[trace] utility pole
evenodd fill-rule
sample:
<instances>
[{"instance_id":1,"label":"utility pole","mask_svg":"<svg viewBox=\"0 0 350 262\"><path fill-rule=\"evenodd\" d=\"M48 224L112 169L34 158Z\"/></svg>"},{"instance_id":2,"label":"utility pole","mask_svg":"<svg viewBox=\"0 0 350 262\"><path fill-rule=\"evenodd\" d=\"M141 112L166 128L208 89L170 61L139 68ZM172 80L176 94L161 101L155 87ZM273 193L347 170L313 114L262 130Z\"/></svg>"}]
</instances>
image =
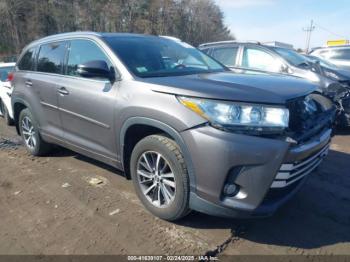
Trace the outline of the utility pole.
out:
<instances>
[{"instance_id":1,"label":"utility pole","mask_svg":"<svg viewBox=\"0 0 350 262\"><path fill-rule=\"evenodd\" d=\"M316 28L315 27L313 24L313 20L311 20L311 23L309 27L303 28L303 31L306 31L307 34L306 39L306 53L310 52L309 51L310 43L311 35L312 31Z\"/></svg>"}]
</instances>

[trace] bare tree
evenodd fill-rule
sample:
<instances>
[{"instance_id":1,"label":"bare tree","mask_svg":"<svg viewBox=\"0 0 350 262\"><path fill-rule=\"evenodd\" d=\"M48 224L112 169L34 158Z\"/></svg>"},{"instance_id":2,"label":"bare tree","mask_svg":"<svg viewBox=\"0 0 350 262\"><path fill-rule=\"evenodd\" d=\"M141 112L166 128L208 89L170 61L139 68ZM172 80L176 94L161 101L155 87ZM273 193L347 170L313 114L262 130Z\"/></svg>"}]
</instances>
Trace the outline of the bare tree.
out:
<instances>
[{"instance_id":1,"label":"bare tree","mask_svg":"<svg viewBox=\"0 0 350 262\"><path fill-rule=\"evenodd\" d=\"M35 1L19 0L0 0L0 55L19 53L22 48L31 41L52 34L79 30L84 31L89 30L93 31L142 33L158 35L172 35L192 44L197 45L203 42L233 39L229 29L224 24L223 13L213 0L39 0Z\"/></svg>"}]
</instances>

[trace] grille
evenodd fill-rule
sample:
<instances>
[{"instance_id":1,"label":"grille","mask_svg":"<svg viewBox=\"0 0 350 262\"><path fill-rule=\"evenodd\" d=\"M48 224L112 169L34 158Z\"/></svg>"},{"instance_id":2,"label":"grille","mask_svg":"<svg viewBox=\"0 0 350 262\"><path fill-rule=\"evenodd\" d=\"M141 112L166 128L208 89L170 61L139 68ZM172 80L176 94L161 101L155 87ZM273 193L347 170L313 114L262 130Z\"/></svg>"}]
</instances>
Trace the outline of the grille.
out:
<instances>
[{"instance_id":1,"label":"grille","mask_svg":"<svg viewBox=\"0 0 350 262\"><path fill-rule=\"evenodd\" d=\"M266 195L263 200L262 205L266 204L273 203L281 199L290 194L293 190L297 188L300 183L300 182L304 181L301 179L285 187L279 188L271 188Z\"/></svg>"},{"instance_id":2,"label":"grille","mask_svg":"<svg viewBox=\"0 0 350 262\"><path fill-rule=\"evenodd\" d=\"M336 110L331 101L325 97L321 95L317 94L312 94L306 97L302 97L289 101L287 106L288 106L290 112L289 127L287 134L289 136L295 140L299 143L305 142L309 140L316 135L331 127L335 116Z\"/></svg>"},{"instance_id":3,"label":"grille","mask_svg":"<svg viewBox=\"0 0 350 262\"><path fill-rule=\"evenodd\" d=\"M288 186L298 181L304 177L309 174L320 164L323 159L328 153L329 147L328 143L324 148L315 154L299 162L292 163L282 164L280 169L275 178L270 188L283 188Z\"/></svg>"}]
</instances>

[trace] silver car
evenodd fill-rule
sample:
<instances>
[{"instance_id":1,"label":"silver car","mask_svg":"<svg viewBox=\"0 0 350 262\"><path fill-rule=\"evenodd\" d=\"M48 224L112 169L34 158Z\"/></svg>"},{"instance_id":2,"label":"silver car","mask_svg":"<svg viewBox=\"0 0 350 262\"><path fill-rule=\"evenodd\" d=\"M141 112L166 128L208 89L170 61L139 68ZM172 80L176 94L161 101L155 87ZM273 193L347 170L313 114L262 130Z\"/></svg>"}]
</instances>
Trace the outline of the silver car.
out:
<instances>
[{"instance_id":1,"label":"silver car","mask_svg":"<svg viewBox=\"0 0 350 262\"><path fill-rule=\"evenodd\" d=\"M325 47L317 48L313 50L309 53L310 55L319 57L325 59L325 60L330 62L338 67L342 69L349 70L350 72L350 45L345 45L347 46L339 46Z\"/></svg>"},{"instance_id":2,"label":"silver car","mask_svg":"<svg viewBox=\"0 0 350 262\"><path fill-rule=\"evenodd\" d=\"M86 32L79 32L50 36L34 42L24 49L14 72L12 102L16 127L30 153L36 156L44 155L50 150L52 144L57 144L108 164L124 171L126 177L132 179L138 196L149 211L162 219L176 220L195 210L214 215L234 217L250 217L270 215L297 191L307 177L319 164L327 153L331 137L331 129L335 111L329 100L318 94L312 94L316 87L308 82L284 76L254 75L243 75L230 72L227 68L195 48L181 41L162 37L132 34L113 34Z\"/></svg>"}]
</instances>

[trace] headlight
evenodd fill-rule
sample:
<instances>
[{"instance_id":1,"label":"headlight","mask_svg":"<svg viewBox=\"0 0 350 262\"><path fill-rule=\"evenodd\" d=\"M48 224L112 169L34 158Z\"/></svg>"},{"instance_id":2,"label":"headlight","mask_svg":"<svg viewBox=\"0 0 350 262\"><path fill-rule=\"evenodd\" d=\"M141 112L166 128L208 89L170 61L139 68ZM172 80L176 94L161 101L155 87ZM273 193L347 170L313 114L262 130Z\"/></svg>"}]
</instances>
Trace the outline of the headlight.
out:
<instances>
[{"instance_id":1,"label":"headlight","mask_svg":"<svg viewBox=\"0 0 350 262\"><path fill-rule=\"evenodd\" d=\"M209 121L214 126L219 127L240 128L240 129L244 128L262 130L266 129L281 130L288 127L289 119L289 110L286 108L278 106L274 106L242 103L238 102L227 102L215 100L185 97L178 97L179 101L185 106Z\"/></svg>"}]
</instances>

